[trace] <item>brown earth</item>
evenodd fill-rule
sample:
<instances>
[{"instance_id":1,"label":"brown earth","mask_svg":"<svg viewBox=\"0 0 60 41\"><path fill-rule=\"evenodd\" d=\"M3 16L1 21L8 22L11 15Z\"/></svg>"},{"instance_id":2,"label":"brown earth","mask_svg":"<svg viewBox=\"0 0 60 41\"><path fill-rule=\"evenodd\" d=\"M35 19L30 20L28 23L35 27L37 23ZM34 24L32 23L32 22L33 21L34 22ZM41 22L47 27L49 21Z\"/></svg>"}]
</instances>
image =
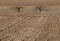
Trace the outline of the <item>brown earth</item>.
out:
<instances>
[{"instance_id":1,"label":"brown earth","mask_svg":"<svg viewBox=\"0 0 60 41\"><path fill-rule=\"evenodd\" d=\"M0 0L0 2L60 2L60 0Z\"/></svg>"},{"instance_id":2,"label":"brown earth","mask_svg":"<svg viewBox=\"0 0 60 41\"><path fill-rule=\"evenodd\" d=\"M0 9L1 13L0 11L0 41L60 41L60 11L42 11L40 12L35 10L34 8L35 8L38 6L34 7L35 6L31 7L33 6L29 7L31 6L26 7L28 6L24 7L24 8L29 9L34 9L31 11L21 12L17 12L15 8L12 8L8 7L10 8L5 7L7 8L1 7ZM48 9L52 9L50 8L56 9L56 8L60 9L60 6L59 8L60 5L54 5L55 6L51 5L45 5L41 7L46 7ZM36 11L33 11L34 10ZM12 12L9 12L10 11Z\"/></svg>"}]
</instances>

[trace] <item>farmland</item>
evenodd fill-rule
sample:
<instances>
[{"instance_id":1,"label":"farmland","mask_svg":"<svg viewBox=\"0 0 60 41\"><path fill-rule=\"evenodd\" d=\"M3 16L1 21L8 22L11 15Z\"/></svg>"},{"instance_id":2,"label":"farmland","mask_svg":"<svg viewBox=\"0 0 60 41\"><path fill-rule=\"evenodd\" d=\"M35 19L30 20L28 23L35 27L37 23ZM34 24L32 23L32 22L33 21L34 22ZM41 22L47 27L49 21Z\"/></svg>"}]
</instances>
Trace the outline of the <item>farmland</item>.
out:
<instances>
[{"instance_id":1,"label":"farmland","mask_svg":"<svg viewBox=\"0 0 60 41\"><path fill-rule=\"evenodd\" d=\"M60 41L60 11L56 11L56 9L60 9L60 6L59 8L60 5L54 5L55 6L51 5L44 5L42 6L47 8L47 11L44 10L40 12L41 11L37 10L36 9L37 6L33 5L35 6L24 6L26 7L22 6L26 9L22 9L22 11L20 12L17 11L15 7L9 6L11 7L7 6L9 7L5 6L6 7L0 7L0 41ZM55 9L55 11L52 11L48 9Z\"/></svg>"}]
</instances>

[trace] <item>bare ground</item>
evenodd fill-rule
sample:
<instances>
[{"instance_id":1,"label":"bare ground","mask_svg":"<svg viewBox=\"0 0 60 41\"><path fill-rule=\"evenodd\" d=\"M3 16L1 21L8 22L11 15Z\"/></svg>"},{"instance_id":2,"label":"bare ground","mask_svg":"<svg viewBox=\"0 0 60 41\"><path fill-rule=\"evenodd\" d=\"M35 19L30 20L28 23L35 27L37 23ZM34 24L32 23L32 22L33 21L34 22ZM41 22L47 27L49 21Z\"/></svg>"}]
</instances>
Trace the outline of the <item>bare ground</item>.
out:
<instances>
[{"instance_id":1,"label":"bare ground","mask_svg":"<svg viewBox=\"0 0 60 41\"><path fill-rule=\"evenodd\" d=\"M29 13L21 14L23 13L19 14L21 13L16 13L20 16L15 15L17 16L6 16L8 15L2 16L0 14L0 40L3 41L60 41L60 13L59 15L60 12L56 13L50 12L46 12L42 13L44 12L36 13L37 12L33 13ZM34 14L36 15L33 15Z\"/></svg>"}]
</instances>

